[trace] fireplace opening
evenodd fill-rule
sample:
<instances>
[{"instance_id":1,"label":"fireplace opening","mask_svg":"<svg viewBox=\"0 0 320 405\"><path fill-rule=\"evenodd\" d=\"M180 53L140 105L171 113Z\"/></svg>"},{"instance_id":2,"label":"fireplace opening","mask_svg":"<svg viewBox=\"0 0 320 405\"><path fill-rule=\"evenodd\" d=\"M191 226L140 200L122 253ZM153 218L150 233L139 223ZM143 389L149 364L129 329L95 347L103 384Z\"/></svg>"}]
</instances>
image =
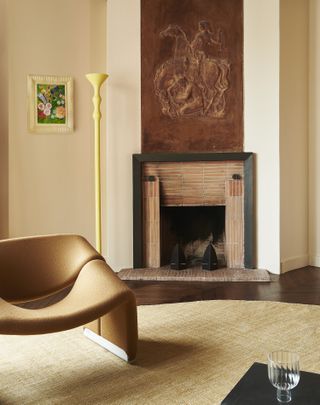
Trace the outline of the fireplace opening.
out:
<instances>
[{"instance_id":1,"label":"fireplace opening","mask_svg":"<svg viewBox=\"0 0 320 405\"><path fill-rule=\"evenodd\" d=\"M205 251L209 244L213 245L218 258L218 265L222 267L226 266L225 247L225 206L216 206L166 207L162 206L160 209L161 227L161 265L168 265L174 248L178 243L186 259L188 268L201 264Z\"/></svg>"}]
</instances>

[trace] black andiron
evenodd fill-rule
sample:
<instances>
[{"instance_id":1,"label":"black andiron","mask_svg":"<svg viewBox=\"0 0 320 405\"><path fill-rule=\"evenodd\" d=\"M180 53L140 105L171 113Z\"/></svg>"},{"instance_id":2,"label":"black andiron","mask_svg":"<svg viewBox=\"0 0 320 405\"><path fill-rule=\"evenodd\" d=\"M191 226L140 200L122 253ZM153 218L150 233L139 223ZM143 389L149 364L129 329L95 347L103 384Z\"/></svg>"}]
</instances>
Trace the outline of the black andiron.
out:
<instances>
[{"instance_id":1,"label":"black andiron","mask_svg":"<svg viewBox=\"0 0 320 405\"><path fill-rule=\"evenodd\" d=\"M170 268L176 270L182 270L187 268L188 264L185 256L180 244L178 242L174 247L172 251L170 263ZM218 269L218 260L216 252L212 243L209 243L204 253L201 264L203 269L211 271Z\"/></svg>"}]
</instances>

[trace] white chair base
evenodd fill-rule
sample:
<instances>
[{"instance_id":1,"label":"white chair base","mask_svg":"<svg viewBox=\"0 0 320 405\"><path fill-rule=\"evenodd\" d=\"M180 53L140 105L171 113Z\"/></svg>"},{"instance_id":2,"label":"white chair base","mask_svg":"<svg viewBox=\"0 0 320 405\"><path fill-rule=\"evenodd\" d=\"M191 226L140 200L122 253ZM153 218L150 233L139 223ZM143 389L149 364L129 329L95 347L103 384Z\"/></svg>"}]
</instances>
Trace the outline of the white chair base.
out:
<instances>
[{"instance_id":1,"label":"white chair base","mask_svg":"<svg viewBox=\"0 0 320 405\"><path fill-rule=\"evenodd\" d=\"M123 360L127 362L128 362L128 356L126 352L122 349L116 345L112 343L106 339L87 328L84 328L83 332L85 336L91 340L104 348Z\"/></svg>"}]
</instances>

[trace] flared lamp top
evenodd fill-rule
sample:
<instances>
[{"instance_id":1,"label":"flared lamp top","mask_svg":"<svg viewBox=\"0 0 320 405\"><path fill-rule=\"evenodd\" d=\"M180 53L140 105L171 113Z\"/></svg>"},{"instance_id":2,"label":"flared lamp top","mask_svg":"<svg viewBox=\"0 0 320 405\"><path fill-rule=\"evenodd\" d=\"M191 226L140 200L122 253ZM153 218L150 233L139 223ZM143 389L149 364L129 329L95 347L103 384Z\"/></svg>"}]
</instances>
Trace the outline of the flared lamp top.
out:
<instances>
[{"instance_id":1,"label":"flared lamp top","mask_svg":"<svg viewBox=\"0 0 320 405\"><path fill-rule=\"evenodd\" d=\"M87 79L88 79L93 86L101 86L101 85L108 77L108 75L104 73L88 73L90 74L86 74Z\"/></svg>"}]
</instances>

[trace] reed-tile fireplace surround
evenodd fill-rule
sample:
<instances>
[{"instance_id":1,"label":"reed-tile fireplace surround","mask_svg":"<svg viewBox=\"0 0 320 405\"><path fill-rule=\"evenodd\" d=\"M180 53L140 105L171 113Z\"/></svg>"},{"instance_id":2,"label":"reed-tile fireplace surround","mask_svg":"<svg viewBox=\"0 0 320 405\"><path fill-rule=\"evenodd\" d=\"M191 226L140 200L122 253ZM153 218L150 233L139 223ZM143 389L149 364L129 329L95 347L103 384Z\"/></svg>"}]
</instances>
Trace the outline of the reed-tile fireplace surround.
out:
<instances>
[{"instance_id":1,"label":"reed-tile fireplace surround","mask_svg":"<svg viewBox=\"0 0 320 405\"><path fill-rule=\"evenodd\" d=\"M156 153L152 154L133 154L133 183L134 235L133 240L134 268L157 268L169 264L174 245L179 244L188 258L188 265L191 266L199 262L208 244L212 243L217 254L220 267L237 268L255 268L253 189L253 153Z\"/></svg>"}]
</instances>

